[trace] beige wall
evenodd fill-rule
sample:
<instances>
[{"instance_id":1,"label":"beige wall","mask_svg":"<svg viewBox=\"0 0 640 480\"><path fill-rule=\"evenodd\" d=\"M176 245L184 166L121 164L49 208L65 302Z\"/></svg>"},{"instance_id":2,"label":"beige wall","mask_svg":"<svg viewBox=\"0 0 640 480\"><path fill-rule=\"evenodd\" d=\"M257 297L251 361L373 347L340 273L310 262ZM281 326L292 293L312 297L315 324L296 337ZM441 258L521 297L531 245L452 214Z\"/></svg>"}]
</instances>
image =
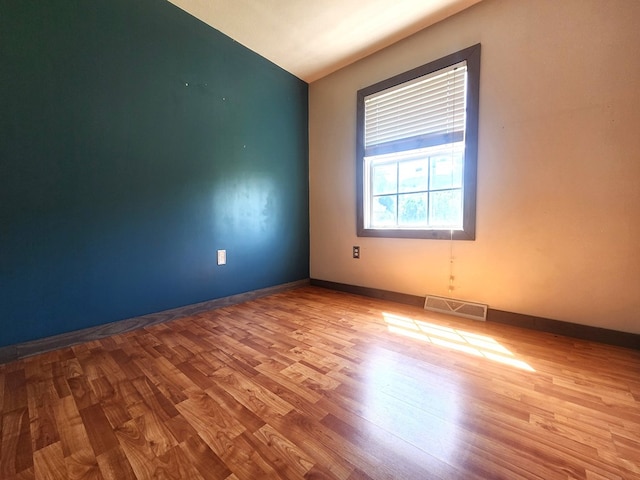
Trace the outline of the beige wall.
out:
<instances>
[{"instance_id":1,"label":"beige wall","mask_svg":"<svg viewBox=\"0 0 640 480\"><path fill-rule=\"evenodd\" d=\"M493 308L640 334L640 26L640 0L484 0L476 6L310 85L310 172L311 278L321 279L418 295L435 294L488 303ZM356 237L355 190L355 112L356 90L478 42L482 43L476 242L453 242L455 290L448 294L450 241L362 238ZM351 259L351 246L361 245L361 260Z\"/></svg>"}]
</instances>

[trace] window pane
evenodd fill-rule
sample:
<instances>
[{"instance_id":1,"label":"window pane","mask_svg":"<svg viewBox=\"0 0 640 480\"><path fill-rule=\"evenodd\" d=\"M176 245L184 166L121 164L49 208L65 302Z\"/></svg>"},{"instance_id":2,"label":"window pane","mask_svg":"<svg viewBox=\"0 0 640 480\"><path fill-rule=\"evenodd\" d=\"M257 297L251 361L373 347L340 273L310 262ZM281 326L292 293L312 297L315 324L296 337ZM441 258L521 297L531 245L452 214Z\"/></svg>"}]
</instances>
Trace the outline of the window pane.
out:
<instances>
[{"instance_id":1,"label":"window pane","mask_svg":"<svg viewBox=\"0 0 640 480\"><path fill-rule=\"evenodd\" d=\"M452 152L431 157L431 161L430 190L438 189L462 188L463 160L463 152Z\"/></svg>"},{"instance_id":2,"label":"window pane","mask_svg":"<svg viewBox=\"0 0 640 480\"><path fill-rule=\"evenodd\" d=\"M387 196L374 197L372 202L371 211L371 224L375 227L392 227L396 226L397 202L397 197L394 195L385 195Z\"/></svg>"},{"instance_id":3,"label":"window pane","mask_svg":"<svg viewBox=\"0 0 640 480\"><path fill-rule=\"evenodd\" d=\"M460 228L462 225L462 192L460 188L455 190L449 190L445 191L431 192L429 198L430 202L429 207L430 224L434 227L453 227Z\"/></svg>"},{"instance_id":4,"label":"window pane","mask_svg":"<svg viewBox=\"0 0 640 480\"><path fill-rule=\"evenodd\" d=\"M399 192L409 192L424 191L428 190L428 159L424 159L399 163Z\"/></svg>"},{"instance_id":5,"label":"window pane","mask_svg":"<svg viewBox=\"0 0 640 480\"><path fill-rule=\"evenodd\" d=\"M397 163L391 163L393 164L378 165L372 166L372 194L377 195L397 192Z\"/></svg>"},{"instance_id":6,"label":"window pane","mask_svg":"<svg viewBox=\"0 0 640 480\"><path fill-rule=\"evenodd\" d=\"M426 226L427 220L427 211L428 193L420 193L418 194L409 194L399 195L399 215L398 224L401 226Z\"/></svg>"}]
</instances>

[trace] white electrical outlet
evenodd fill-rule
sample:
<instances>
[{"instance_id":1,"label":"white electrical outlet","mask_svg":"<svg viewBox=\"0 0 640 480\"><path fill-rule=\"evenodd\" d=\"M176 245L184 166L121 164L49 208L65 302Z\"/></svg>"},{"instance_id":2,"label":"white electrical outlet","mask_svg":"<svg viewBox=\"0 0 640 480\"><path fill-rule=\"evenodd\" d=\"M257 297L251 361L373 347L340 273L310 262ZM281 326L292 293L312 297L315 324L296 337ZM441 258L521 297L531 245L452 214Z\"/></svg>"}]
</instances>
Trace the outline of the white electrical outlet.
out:
<instances>
[{"instance_id":1,"label":"white electrical outlet","mask_svg":"<svg viewBox=\"0 0 640 480\"><path fill-rule=\"evenodd\" d=\"M217 264L220 265L225 265L226 263L226 250L217 250Z\"/></svg>"}]
</instances>

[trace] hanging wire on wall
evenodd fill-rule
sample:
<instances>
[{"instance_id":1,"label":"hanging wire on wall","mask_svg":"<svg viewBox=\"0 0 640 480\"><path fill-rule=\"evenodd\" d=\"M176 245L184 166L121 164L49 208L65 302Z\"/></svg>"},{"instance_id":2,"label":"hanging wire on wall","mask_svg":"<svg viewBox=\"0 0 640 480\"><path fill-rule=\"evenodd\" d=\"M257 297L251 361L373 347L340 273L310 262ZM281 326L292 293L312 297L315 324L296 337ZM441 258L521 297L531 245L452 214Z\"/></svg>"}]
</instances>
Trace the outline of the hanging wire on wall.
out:
<instances>
[{"instance_id":1,"label":"hanging wire on wall","mask_svg":"<svg viewBox=\"0 0 640 480\"><path fill-rule=\"evenodd\" d=\"M449 266L449 284L448 291L450 295L455 288L454 283L455 279L454 272L454 256L453 249L454 245L453 238L453 229L450 230L450 243Z\"/></svg>"}]
</instances>

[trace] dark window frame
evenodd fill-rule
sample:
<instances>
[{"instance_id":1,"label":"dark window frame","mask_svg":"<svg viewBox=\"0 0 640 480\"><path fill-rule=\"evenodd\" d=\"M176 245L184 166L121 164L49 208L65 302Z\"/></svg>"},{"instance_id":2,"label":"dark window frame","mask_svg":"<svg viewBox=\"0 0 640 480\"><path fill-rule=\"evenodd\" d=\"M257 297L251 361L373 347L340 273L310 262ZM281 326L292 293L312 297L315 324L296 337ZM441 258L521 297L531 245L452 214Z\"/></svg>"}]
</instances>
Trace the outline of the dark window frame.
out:
<instances>
[{"instance_id":1,"label":"dark window frame","mask_svg":"<svg viewBox=\"0 0 640 480\"><path fill-rule=\"evenodd\" d=\"M357 94L356 153L356 203L357 237L410 238L476 240L476 210L479 96L480 62L481 45L477 44L359 90ZM436 229L399 229L365 228L364 211L364 100L367 96L412 80L461 62L467 60L467 88L465 138L463 215L462 230Z\"/></svg>"}]
</instances>

